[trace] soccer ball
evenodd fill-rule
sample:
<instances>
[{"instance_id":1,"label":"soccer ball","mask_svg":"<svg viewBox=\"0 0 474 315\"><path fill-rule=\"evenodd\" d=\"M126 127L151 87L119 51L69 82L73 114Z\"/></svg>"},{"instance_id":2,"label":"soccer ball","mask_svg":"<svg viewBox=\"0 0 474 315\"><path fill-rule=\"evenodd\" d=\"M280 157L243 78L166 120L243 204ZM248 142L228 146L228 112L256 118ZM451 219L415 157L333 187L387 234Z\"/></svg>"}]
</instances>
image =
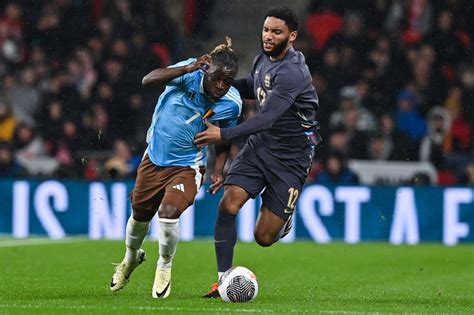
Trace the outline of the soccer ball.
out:
<instances>
[{"instance_id":1,"label":"soccer ball","mask_svg":"<svg viewBox=\"0 0 474 315\"><path fill-rule=\"evenodd\" d=\"M218 290L221 297L225 302L247 302L251 301L255 299L258 293L258 284L257 279L254 273L248 269L241 266L231 268L224 273L219 280Z\"/></svg>"}]
</instances>

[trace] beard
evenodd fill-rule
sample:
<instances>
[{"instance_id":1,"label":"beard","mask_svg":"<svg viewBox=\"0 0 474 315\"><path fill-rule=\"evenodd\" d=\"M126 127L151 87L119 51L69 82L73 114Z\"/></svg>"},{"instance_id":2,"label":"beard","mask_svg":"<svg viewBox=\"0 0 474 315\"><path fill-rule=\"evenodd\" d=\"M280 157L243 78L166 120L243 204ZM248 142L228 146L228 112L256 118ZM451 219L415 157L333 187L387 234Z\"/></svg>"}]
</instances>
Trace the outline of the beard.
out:
<instances>
[{"instance_id":1,"label":"beard","mask_svg":"<svg viewBox=\"0 0 474 315\"><path fill-rule=\"evenodd\" d=\"M263 45L263 41L261 38L261 48L262 50L267 56L272 57L276 57L280 55L284 50L287 46L289 41L289 36L287 39L276 45L274 47L272 51L265 51Z\"/></svg>"}]
</instances>

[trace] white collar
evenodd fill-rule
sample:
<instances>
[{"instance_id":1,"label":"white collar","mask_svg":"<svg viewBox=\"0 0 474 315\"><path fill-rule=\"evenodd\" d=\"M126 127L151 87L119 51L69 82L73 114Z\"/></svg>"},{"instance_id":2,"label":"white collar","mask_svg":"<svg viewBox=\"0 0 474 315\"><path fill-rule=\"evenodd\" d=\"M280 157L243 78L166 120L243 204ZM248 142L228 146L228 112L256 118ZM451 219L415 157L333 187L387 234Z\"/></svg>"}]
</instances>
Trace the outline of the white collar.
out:
<instances>
[{"instance_id":1,"label":"white collar","mask_svg":"<svg viewBox=\"0 0 474 315\"><path fill-rule=\"evenodd\" d=\"M204 81L204 74L205 76L204 72L203 75L202 75L200 84L199 91L201 94L206 94L204 90L203 79Z\"/></svg>"}]
</instances>

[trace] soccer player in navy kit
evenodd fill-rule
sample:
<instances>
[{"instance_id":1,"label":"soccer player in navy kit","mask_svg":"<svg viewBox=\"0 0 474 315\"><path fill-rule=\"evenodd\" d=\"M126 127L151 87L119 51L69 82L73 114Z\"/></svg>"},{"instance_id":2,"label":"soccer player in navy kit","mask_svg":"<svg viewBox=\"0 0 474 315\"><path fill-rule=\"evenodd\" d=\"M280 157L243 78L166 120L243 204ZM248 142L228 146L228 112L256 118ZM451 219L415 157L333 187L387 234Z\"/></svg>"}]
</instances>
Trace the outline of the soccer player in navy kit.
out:
<instances>
[{"instance_id":1,"label":"soccer player in navy kit","mask_svg":"<svg viewBox=\"0 0 474 315\"><path fill-rule=\"evenodd\" d=\"M121 289L127 284L134 269L145 260L145 252L140 248L149 229L150 221L158 210L159 215L159 255L152 292L152 298L167 298L171 290L171 269L179 238L179 218L182 212L193 203L202 182L202 178L206 164L206 147L198 147L193 142L195 135L205 129L204 119L218 123L223 127L234 127L241 112L242 102L238 91L231 85L237 72L237 60L231 48L230 38L226 38L227 43L216 47L212 52L197 59L192 58L166 68L155 69L143 78L143 86L166 86L165 90L159 97L147 135L147 148L139 167L135 184L131 196L133 212L127 223L126 232L126 250L124 259L115 269L110 286L111 291L115 292ZM213 183L210 189L219 189L223 182L222 170L226 161L229 145L216 148L215 172L211 176Z\"/></svg>"},{"instance_id":2,"label":"soccer player in navy kit","mask_svg":"<svg viewBox=\"0 0 474 315\"><path fill-rule=\"evenodd\" d=\"M233 254L237 236L235 221L237 213L249 198L254 198L264 189L262 196L263 203L257 221L254 234L256 242L262 246L270 246L289 232L292 224L292 216L298 196L305 182L312 160L314 148L318 138L317 130L318 124L315 118L318 107L318 100L305 59L302 53L293 49L292 44L297 36L298 22L292 10L286 7L278 7L269 10L266 14L262 32L262 52L255 59L252 71L247 78L237 80L233 83L243 98L257 98L260 112L254 117L235 127L221 129L209 123L207 130L198 134L194 143L201 145L205 145L234 139L241 136L252 135L233 163L225 182L225 191L220 203L215 228L215 247L217 259L218 277L232 266ZM217 284L212 289L205 297L218 297Z\"/></svg>"}]
</instances>

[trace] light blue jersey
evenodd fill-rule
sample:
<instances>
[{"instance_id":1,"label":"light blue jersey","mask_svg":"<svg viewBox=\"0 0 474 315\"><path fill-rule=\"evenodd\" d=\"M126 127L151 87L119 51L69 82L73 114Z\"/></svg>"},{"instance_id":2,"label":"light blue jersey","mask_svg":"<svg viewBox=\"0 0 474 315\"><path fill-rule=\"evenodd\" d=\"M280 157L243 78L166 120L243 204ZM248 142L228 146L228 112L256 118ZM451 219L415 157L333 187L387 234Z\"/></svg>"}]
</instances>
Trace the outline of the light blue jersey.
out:
<instances>
[{"instance_id":1,"label":"light blue jersey","mask_svg":"<svg viewBox=\"0 0 474 315\"><path fill-rule=\"evenodd\" d=\"M151 125L147 133L147 141L148 145L146 152L153 163L159 166L187 166L196 167L205 166L207 162L207 146L200 149L192 143L196 134L206 129L202 116L208 109L212 109L215 114L207 120L212 123L218 122L221 128L234 127L241 112L242 104L239 92L233 87L219 100L214 101L204 92L203 83L204 73L201 69L174 79L168 83L164 91L160 96L154 111ZM195 57L171 66L175 67L182 66L196 62Z\"/></svg>"}]
</instances>

